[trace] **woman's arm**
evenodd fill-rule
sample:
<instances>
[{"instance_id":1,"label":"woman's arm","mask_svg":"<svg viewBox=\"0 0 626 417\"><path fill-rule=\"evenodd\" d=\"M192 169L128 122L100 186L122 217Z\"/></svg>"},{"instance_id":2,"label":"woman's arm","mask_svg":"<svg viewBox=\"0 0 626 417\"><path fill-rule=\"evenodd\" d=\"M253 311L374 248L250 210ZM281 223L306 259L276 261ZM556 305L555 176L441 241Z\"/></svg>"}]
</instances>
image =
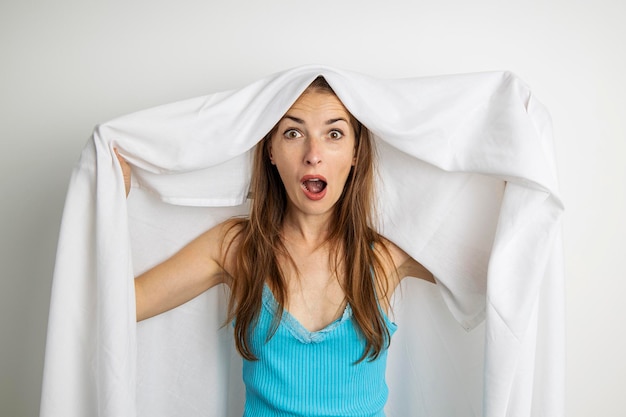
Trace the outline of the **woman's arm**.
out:
<instances>
[{"instance_id":1,"label":"woman's arm","mask_svg":"<svg viewBox=\"0 0 626 417\"><path fill-rule=\"evenodd\" d=\"M152 317L183 304L218 284L229 283L230 275L225 271L223 263L225 258L224 248L227 248L234 235L232 227L227 223L223 223L207 231L192 241L170 258L135 278L136 310L137 321ZM124 177L126 196L128 196L130 189L131 167L115 150Z\"/></svg>"},{"instance_id":2,"label":"woman's arm","mask_svg":"<svg viewBox=\"0 0 626 417\"><path fill-rule=\"evenodd\" d=\"M413 277L425 280L432 283L436 283L433 274L421 264L413 259L413 258L407 255L407 259L398 267L398 275L401 279L405 277Z\"/></svg>"},{"instance_id":3,"label":"woman's arm","mask_svg":"<svg viewBox=\"0 0 626 417\"><path fill-rule=\"evenodd\" d=\"M221 263L223 258L222 248L229 246L223 242L229 238L231 228L225 224L221 224L204 233L195 239L170 258L139 276L135 278L136 308L138 321L157 315L183 304L218 284L229 283L230 277Z\"/></svg>"},{"instance_id":4,"label":"woman's arm","mask_svg":"<svg viewBox=\"0 0 626 417\"><path fill-rule=\"evenodd\" d=\"M400 282L404 278L408 276L418 278L432 283L436 283L433 275L431 272L392 242L384 238L382 241L384 247L377 247L376 249L384 265L386 282L379 283L378 291L381 304L385 311L389 310L391 303L391 298Z\"/></svg>"},{"instance_id":5,"label":"woman's arm","mask_svg":"<svg viewBox=\"0 0 626 417\"><path fill-rule=\"evenodd\" d=\"M433 274L428 269L418 262L392 242L388 240L385 240L385 245L390 255L393 262L393 267L395 267L395 274L390 274L390 276L395 276L398 281L406 277L413 277L425 280L434 283L435 281Z\"/></svg>"}]
</instances>

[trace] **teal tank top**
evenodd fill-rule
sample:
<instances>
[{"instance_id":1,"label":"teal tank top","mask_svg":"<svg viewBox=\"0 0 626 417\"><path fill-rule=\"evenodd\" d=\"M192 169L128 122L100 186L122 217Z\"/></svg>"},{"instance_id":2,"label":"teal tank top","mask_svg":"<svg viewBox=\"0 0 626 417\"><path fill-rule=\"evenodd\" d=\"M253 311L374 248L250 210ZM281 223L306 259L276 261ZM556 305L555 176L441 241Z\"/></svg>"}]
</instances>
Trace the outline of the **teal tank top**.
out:
<instances>
[{"instance_id":1,"label":"teal tank top","mask_svg":"<svg viewBox=\"0 0 626 417\"><path fill-rule=\"evenodd\" d=\"M385 377L387 350L383 351L376 360L356 362L364 352L365 342L352 318L352 310L348 304L341 317L320 331L310 332L285 310L278 327L271 339L266 340L278 305L271 291L266 285L263 291L262 307L257 326L252 331L250 337L250 347L259 360L243 362L243 379L246 389L246 399L244 417L257 417L334 416L383 417L388 393ZM385 316L390 336L398 327Z\"/></svg>"}]
</instances>

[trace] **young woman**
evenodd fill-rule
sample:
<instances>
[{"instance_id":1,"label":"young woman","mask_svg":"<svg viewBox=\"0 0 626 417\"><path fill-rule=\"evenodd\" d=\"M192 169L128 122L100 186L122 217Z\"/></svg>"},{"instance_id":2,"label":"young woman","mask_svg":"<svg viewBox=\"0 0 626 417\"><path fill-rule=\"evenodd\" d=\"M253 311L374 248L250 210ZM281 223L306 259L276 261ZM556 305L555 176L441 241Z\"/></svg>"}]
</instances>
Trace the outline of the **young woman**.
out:
<instances>
[{"instance_id":1,"label":"young woman","mask_svg":"<svg viewBox=\"0 0 626 417\"><path fill-rule=\"evenodd\" d=\"M387 318L391 295L402 277L413 276L434 282L432 274L372 228L374 152L369 133L347 110L324 79L320 77L309 86L267 136L257 145L253 170L251 211L248 218L230 220L205 232L171 258L136 278L137 319L142 320L176 307L218 284L226 284L232 289L229 310L234 329L236 347L244 359L243 374L246 390L245 416L382 416L387 394L385 379L386 350L396 326ZM120 157L128 194L130 183L130 166Z\"/></svg>"}]
</instances>

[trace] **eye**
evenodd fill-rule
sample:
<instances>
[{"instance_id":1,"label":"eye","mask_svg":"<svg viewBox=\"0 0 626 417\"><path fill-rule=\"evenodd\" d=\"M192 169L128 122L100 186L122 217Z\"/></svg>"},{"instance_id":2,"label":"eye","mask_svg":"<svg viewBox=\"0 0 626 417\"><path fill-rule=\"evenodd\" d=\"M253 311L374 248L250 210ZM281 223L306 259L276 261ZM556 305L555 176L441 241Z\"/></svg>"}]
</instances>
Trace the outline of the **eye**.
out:
<instances>
[{"instance_id":1,"label":"eye","mask_svg":"<svg viewBox=\"0 0 626 417\"><path fill-rule=\"evenodd\" d=\"M302 134L296 129L289 129L284 132L284 137L286 137L288 139L296 139L302 137Z\"/></svg>"},{"instance_id":2,"label":"eye","mask_svg":"<svg viewBox=\"0 0 626 417\"><path fill-rule=\"evenodd\" d=\"M331 130L329 133L329 138L333 140L337 140L342 138L344 136L342 131L338 130Z\"/></svg>"}]
</instances>

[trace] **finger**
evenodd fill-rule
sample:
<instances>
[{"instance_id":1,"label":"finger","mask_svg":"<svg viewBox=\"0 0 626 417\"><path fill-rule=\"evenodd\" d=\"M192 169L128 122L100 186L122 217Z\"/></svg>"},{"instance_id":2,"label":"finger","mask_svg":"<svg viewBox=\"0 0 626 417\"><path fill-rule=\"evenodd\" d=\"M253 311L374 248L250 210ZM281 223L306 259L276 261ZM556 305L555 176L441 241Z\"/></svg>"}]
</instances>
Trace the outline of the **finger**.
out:
<instances>
[{"instance_id":1,"label":"finger","mask_svg":"<svg viewBox=\"0 0 626 417\"><path fill-rule=\"evenodd\" d=\"M118 160L119 161L123 176L126 194L127 197L130 191L130 184L131 170L130 166L126 160L120 155L117 149L118 148L114 148L114 151Z\"/></svg>"},{"instance_id":2,"label":"finger","mask_svg":"<svg viewBox=\"0 0 626 417\"><path fill-rule=\"evenodd\" d=\"M114 151L118 160L122 166L126 165L128 164L124 158L122 157L121 156L118 151L117 148L114 148Z\"/></svg>"}]
</instances>

